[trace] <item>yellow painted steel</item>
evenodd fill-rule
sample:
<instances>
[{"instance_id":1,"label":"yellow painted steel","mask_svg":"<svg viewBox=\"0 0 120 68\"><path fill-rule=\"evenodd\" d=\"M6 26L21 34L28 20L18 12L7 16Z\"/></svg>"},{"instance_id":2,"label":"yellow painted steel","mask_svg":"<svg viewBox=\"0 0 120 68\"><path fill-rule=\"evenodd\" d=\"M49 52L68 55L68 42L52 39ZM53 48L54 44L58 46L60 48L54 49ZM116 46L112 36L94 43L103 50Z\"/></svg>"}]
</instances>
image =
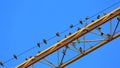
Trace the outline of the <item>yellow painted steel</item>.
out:
<instances>
[{"instance_id":1,"label":"yellow painted steel","mask_svg":"<svg viewBox=\"0 0 120 68\"><path fill-rule=\"evenodd\" d=\"M54 48L58 46L60 44L70 39L74 36L75 38L75 36L79 36L80 33L86 31L84 30L88 29L97 24L102 20L103 22L100 23L103 24L107 21L109 20L106 20L108 17L114 18L116 16L119 14L120 14L120 8L117 8L117 9L113 11L99 19L88 25L84 28L82 28L82 29L78 31L73 34L72 34L66 38L60 41L52 46L37 54L36 56L41 56L41 55L46 53L46 52L50 51L54 50ZM17 68L24 68L24 66L25 66L31 61L35 61L33 60L37 57L33 57L29 59L16 67ZM111 16L111 15L115 15L112 17ZM105 19L105 22L104 20ZM64 46L65 46L65 45L64 44ZM59 49L60 49L60 48L59 47ZM53 51L53 52L54 52L55 51ZM39 61L39 60L38 59L38 61ZM26 66L26 68L27 68L27 67Z\"/></svg>"},{"instance_id":2,"label":"yellow painted steel","mask_svg":"<svg viewBox=\"0 0 120 68\"><path fill-rule=\"evenodd\" d=\"M105 44L106 44L111 41L119 37L120 37L120 33L116 34L110 39L111 40L107 39L93 47L86 51L84 53L77 56L64 63L61 65L60 64L60 68L64 67L73 62L80 58L84 57L86 55L91 52L104 45Z\"/></svg>"}]
</instances>

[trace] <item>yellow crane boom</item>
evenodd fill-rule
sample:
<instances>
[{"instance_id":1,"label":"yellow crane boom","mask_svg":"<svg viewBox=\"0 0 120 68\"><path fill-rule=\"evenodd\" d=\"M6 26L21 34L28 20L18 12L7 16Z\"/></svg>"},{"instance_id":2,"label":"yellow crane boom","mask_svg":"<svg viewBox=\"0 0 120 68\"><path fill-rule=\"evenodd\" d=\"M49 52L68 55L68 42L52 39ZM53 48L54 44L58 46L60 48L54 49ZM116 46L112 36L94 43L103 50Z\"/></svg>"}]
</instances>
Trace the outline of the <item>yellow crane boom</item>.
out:
<instances>
[{"instance_id":1,"label":"yellow crane boom","mask_svg":"<svg viewBox=\"0 0 120 68\"><path fill-rule=\"evenodd\" d=\"M35 56L27 60L21 64L16 67L17 68L27 68L37 62L49 55L63 47L75 40L84 35L88 33L94 29L105 23L115 17L119 15L120 13L120 8L118 8L116 9L102 17L88 25L84 28L81 29L67 37L60 41L50 47L39 53ZM102 42L96 46L86 51L82 54L78 56L75 58L74 58L67 62L61 65L59 68L62 68L74 61L87 54L101 46L120 36L120 33L119 33L115 35L110 39L112 40L107 40Z\"/></svg>"}]
</instances>

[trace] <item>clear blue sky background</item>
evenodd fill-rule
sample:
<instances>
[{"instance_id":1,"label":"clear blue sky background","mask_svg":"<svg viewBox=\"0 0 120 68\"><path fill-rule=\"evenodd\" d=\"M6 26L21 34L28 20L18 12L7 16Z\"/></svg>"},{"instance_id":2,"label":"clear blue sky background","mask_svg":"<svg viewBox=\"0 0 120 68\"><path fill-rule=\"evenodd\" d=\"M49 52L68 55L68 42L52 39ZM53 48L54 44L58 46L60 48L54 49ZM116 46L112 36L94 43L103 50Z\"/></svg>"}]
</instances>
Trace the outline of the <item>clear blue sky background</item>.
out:
<instances>
[{"instance_id":1,"label":"clear blue sky background","mask_svg":"<svg viewBox=\"0 0 120 68\"><path fill-rule=\"evenodd\" d=\"M119 1L120 0L0 0L0 61L2 61L4 62L9 59L12 58L14 53L18 55L19 54L24 51L36 45L37 42L42 40L44 38L48 39L49 38L55 35L55 33L59 31L59 32L64 30L68 28L70 24L78 24L80 19L84 19L87 16L91 16L100 11ZM81 59L78 60L72 64L66 67L67 68L120 68L120 44L120 38L119 38L111 42L105 46L97 50ZM37 54L37 52L39 49L40 48L36 48L31 51L26 53L18 58L18 60L15 60L15 59L7 63L6 63L4 67L0 66L0 68L13 68L17 65L23 62L26 57ZM47 67L42 67L38 62L35 68L49 68ZM54 43L51 42L47 44L49 45L48 46L46 45L41 46L41 49L47 47ZM106 11L107 12L108 12L120 6L120 4ZM53 59L55 58L50 58Z\"/></svg>"}]
</instances>

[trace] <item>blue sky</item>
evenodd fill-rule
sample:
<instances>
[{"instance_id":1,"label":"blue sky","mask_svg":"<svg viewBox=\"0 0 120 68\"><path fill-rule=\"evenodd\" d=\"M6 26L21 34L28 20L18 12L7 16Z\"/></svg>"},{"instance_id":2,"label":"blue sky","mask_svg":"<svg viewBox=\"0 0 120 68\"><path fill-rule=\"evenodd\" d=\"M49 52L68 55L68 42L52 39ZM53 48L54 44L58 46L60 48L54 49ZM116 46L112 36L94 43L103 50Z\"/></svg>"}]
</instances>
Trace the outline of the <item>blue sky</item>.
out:
<instances>
[{"instance_id":1,"label":"blue sky","mask_svg":"<svg viewBox=\"0 0 120 68\"><path fill-rule=\"evenodd\" d=\"M55 35L56 32L60 32L68 28L70 24L78 24L80 19L84 19L87 16L91 16L106 8L115 3L119 1L120 0L100 0L102 1L94 0L86 0L82 1L78 0L35 0L1 0L0 3L0 61L2 61L4 62L9 59L12 58L14 53L18 55L28 49L34 46L36 46L36 44L38 41L42 41L43 38L47 39ZM117 39L109 43L90 54L81 59L80 59L66 67L67 68L112 68L119 68L120 66L120 61L119 57L120 57L119 51L120 45L119 47L120 41L119 43L120 38L117 38ZM46 45L45 44L41 45L41 48L36 48L18 57L18 60L13 59L13 60L7 63L6 63L4 67L0 66L0 68L13 68L24 61L25 58L30 56L33 55L37 54L37 51L41 49L43 50L56 42L56 39L55 39L51 41ZM115 6L105 11L105 12L109 12L120 6L120 4L119 4ZM35 68L39 68L43 65L40 65L40 63L37 63ZM49 68L47 67L42 67L45 68Z\"/></svg>"}]
</instances>

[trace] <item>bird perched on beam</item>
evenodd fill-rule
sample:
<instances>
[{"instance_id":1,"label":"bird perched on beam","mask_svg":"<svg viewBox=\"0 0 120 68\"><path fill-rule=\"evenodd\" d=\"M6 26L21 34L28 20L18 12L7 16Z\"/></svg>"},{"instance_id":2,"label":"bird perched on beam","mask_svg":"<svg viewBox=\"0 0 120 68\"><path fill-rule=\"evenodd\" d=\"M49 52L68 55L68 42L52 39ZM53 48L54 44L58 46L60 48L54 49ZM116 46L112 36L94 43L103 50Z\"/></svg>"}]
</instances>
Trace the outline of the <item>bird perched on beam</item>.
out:
<instances>
[{"instance_id":1,"label":"bird perched on beam","mask_svg":"<svg viewBox=\"0 0 120 68\"><path fill-rule=\"evenodd\" d=\"M69 32L69 36L70 35L73 33Z\"/></svg>"},{"instance_id":2,"label":"bird perched on beam","mask_svg":"<svg viewBox=\"0 0 120 68\"><path fill-rule=\"evenodd\" d=\"M82 48L80 46L79 50L81 54L83 53Z\"/></svg>"},{"instance_id":3,"label":"bird perched on beam","mask_svg":"<svg viewBox=\"0 0 120 68\"><path fill-rule=\"evenodd\" d=\"M96 28L99 30L101 30L101 27Z\"/></svg>"},{"instance_id":4,"label":"bird perched on beam","mask_svg":"<svg viewBox=\"0 0 120 68\"><path fill-rule=\"evenodd\" d=\"M66 38L67 38L66 34L65 37Z\"/></svg>"},{"instance_id":5,"label":"bird perched on beam","mask_svg":"<svg viewBox=\"0 0 120 68\"><path fill-rule=\"evenodd\" d=\"M90 21L93 22L94 22L94 20Z\"/></svg>"},{"instance_id":6,"label":"bird perched on beam","mask_svg":"<svg viewBox=\"0 0 120 68\"><path fill-rule=\"evenodd\" d=\"M77 31L78 31L82 28L78 28Z\"/></svg>"},{"instance_id":7,"label":"bird perched on beam","mask_svg":"<svg viewBox=\"0 0 120 68\"><path fill-rule=\"evenodd\" d=\"M105 35L103 34L105 33L101 32L101 36Z\"/></svg>"},{"instance_id":8,"label":"bird perched on beam","mask_svg":"<svg viewBox=\"0 0 120 68\"><path fill-rule=\"evenodd\" d=\"M97 19L100 19L100 15L99 16L98 14Z\"/></svg>"},{"instance_id":9,"label":"bird perched on beam","mask_svg":"<svg viewBox=\"0 0 120 68\"><path fill-rule=\"evenodd\" d=\"M118 15L117 18L118 21L120 21L120 15Z\"/></svg>"},{"instance_id":10,"label":"bird perched on beam","mask_svg":"<svg viewBox=\"0 0 120 68\"><path fill-rule=\"evenodd\" d=\"M28 60L28 58L25 58L25 60Z\"/></svg>"},{"instance_id":11,"label":"bird perched on beam","mask_svg":"<svg viewBox=\"0 0 120 68\"><path fill-rule=\"evenodd\" d=\"M64 54L62 55L66 55L66 51L64 49L62 53Z\"/></svg>"}]
</instances>

